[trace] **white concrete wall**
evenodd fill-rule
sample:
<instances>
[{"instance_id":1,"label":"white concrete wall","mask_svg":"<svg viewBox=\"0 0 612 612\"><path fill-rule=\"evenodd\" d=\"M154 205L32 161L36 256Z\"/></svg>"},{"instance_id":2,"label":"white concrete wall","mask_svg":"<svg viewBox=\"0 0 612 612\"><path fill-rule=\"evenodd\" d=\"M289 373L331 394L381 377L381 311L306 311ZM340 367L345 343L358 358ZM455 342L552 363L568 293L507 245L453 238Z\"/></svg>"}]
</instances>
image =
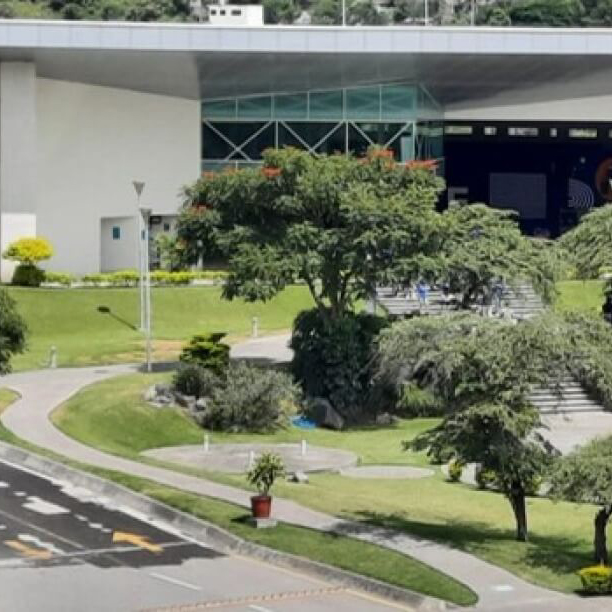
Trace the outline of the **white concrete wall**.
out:
<instances>
[{"instance_id":1,"label":"white concrete wall","mask_svg":"<svg viewBox=\"0 0 612 612\"><path fill-rule=\"evenodd\" d=\"M133 268L138 268L138 221L136 216L131 217L113 218L103 218L101 221L101 262L100 267L102 272L110 272L122 269ZM119 228L119 239L113 239L113 227Z\"/></svg>"},{"instance_id":2,"label":"white concrete wall","mask_svg":"<svg viewBox=\"0 0 612 612\"><path fill-rule=\"evenodd\" d=\"M197 101L45 79L37 79L38 146L37 151L38 177L38 231L52 242L57 253L47 267L53 270L80 274L99 271L101 267L101 218L128 217L136 214L136 198L132 182L135 178L146 183L142 197L142 205L151 207L156 214L175 213L180 203L179 193L182 186L196 180L200 172L200 109ZM115 261L117 268L134 267L135 261L126 259L125 263Z\"/></svg>"},{"instance_id":3,"label":"white concrete wall","mask_svg":"<svg viewBox=\"0 0 612 612\"><path fill-rule=\"evenodd\" d=\"M33 64L19 62L2 62L0 66L0 255L11 242L21 237L34 236L36 232L36 163L36 76ZM0 277L3 282L10 281L15 263L0 259Z\"/></svg>"},{"instance_id":4,"label":"white concrete wall","mask_svg":"<svg viewBox=\"0 0 612 612\"><path fill-rule=\"evenodd\" d=\"M2 252L13 242L21 238L36 236L36 215L27 213L2 213L0 216L0 245L2 245ZM0 258L0 281L7 283L11 281L14 269L18 263Z\"/></svg>"}]
</instances>

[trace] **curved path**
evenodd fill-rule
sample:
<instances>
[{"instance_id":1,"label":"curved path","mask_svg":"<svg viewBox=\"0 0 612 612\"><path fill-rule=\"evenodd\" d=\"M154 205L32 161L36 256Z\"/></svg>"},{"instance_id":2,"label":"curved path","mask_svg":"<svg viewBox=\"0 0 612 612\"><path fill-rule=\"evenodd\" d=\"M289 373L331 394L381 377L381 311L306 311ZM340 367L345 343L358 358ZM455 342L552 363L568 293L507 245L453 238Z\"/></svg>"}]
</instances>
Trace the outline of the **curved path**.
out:
<instances>
[{"instance_id":1,"label":"curved path","mask_svg":"<svg viewBox=\"0 0 612 612\"><path fill-rule=\"evenodd\" d=\"M22 396L2 414L2 423L16 435L32 443L81 462L128 473L197 494L214 497L248 507L250 495L247 491L104 453L80 443L64 434L48 420L52 410L87 385L122 374L136 371L136 366L111 366L103 367L37 371L13 374L0 379L0 387L10 387ZM284 522L320 530L335 531L405 553L453 577L472 588L480 596L476 609L490 611L498 610L574 612L579 609L587 611L610 610L612 606L610 600L583 600L531 585L506 571L461 551L399 532L347 521L306 508L288 500L275 498L274 516Z\"/></svg>"}]
</instances>

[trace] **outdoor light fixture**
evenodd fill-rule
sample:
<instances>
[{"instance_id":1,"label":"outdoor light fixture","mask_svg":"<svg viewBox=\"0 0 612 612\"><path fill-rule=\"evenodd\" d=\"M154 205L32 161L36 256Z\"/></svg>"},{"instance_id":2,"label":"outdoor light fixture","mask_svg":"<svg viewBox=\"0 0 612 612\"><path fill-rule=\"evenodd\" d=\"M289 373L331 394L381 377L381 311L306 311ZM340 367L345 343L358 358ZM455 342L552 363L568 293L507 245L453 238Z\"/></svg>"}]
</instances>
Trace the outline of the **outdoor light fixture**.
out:
<instances>
[{"instance_id":1,"label":"outdoor light fixture","mask_svg":"<svg viewBox=\"0 0 612 612\"><path fill-rule=\"evenodd\" d=\"M145 333L146 343L146 368L148 372L152 372L151 320L151 284L149 254L149 219L152 212L151 208L142 206L140 200L145 184L144 182L137 181L133 181L133 185L137 195L139 236L138 234L139 257L140 297L141 329Z\"/></svg>"}]
</instances>

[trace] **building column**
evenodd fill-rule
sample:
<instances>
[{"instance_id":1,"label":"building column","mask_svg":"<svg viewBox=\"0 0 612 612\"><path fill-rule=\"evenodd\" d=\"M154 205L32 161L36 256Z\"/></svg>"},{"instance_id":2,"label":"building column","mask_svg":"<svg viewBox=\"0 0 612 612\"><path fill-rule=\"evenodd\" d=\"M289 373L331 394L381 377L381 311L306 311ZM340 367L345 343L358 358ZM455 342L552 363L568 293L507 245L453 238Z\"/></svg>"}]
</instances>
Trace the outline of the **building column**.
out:
<instances>
[{"instance_id":1,"label":"building column","mask_svg":"<svg viewBox=\"0 0 612 612\"><path fill-rule=\"evenodd\" d=\"M8 244L21 237L36 235L36 193L37 189L36 180L37 137L36 116L36 66L30 62L1 62L0 67L0 255ZM10 281L14 264L0 258L0 279L4 282Z\"/></svg>"}]
</instances>

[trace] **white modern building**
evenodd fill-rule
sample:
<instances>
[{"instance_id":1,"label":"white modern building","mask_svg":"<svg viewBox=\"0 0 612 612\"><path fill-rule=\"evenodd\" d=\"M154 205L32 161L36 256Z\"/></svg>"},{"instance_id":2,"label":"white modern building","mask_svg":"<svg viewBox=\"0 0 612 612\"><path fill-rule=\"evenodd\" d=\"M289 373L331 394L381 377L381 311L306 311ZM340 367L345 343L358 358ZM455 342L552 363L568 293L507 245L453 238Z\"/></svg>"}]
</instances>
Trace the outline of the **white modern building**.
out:
<instances>
[{"instance_id":1,"label":"white modern building","mask_svg":"<svg viewBox=\"0 0 612 612\"><path fill-rule=\"evenodd\" d=\"M318 153L362 152L374 142L391 148L399 162L417 158L442 158L451 199L471 199L520 210L525 229L556 234L592 206L612 199L612 30L362 27L246 26L18 21L0 21L0 249L25 234L48 237L57 251L47 268L77 274L137 266L137 238L135 180L146 182L141 203L152 209L157 231L172 230L172 221L181 203L181 187L197 179L202 171L257 163L265 147L293 145ZM3 260L0 265L2 280L10 280L11 266Z\"/></svg>"}]
</instances>

